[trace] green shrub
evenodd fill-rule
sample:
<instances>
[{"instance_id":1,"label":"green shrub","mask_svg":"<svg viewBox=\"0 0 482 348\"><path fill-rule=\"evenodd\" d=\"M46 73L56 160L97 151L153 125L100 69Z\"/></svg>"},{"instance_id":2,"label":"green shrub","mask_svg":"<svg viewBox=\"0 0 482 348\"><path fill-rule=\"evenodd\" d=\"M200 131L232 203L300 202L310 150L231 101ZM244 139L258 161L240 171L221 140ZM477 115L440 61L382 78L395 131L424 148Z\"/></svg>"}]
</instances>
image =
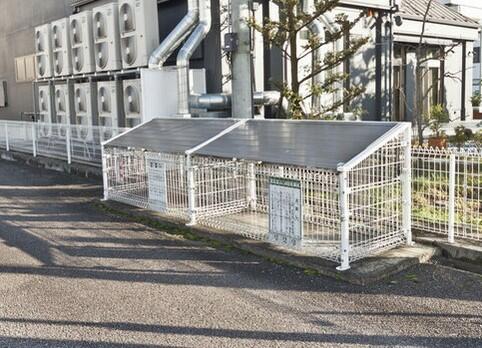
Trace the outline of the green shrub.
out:
<instances>
[{"instance_id":1,"label":"green shrub","mask_svg":"<svg viewBox=\"0 0 482 348\"><path fill-rule=\"evenodd\" d=\"M482 97L480 93L475 93L471 98L472 106L477 107L479 107L482 101Z\"/></svg>"}]
</instances>

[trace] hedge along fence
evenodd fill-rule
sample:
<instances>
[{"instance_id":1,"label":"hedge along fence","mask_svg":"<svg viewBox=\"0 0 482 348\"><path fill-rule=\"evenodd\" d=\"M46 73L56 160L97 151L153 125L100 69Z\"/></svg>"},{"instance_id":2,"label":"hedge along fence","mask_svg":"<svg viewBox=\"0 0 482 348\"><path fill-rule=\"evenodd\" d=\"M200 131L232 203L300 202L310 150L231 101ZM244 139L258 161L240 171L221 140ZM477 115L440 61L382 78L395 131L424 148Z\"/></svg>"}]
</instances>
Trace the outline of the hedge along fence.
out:
<instances>
[{"instance_id":1,"label":"hedge along fence","mask_svg":"<svg viewBox=\"0 0 482 348\"><path fill-rule=\"evenodd\" d=\"M410 147L411 130L409 124L381 123L304 121L156 119L104 144L103 157L104 185L105 198L155 210L164 215L194 225L200 225L265 241L299 252L328 259L340 264L339 270L347 270L351 262L406 243L411 243L410 214Z\"/></svg>"},{"instance_id":2,"label":"hedge along fence","mask_svg":"<svg viewBox=\"0 0 482 348\"><path fill-rule=\"evenodd\" d=\"M451 243L457 238L481 241L482 237L482 151L474 149L470 150L455 149L457 148L443 149L417 147L412 150L412 165L413 213L412 226L422 231L443 234L447 236Z\"/></svg>"}]
</instances>

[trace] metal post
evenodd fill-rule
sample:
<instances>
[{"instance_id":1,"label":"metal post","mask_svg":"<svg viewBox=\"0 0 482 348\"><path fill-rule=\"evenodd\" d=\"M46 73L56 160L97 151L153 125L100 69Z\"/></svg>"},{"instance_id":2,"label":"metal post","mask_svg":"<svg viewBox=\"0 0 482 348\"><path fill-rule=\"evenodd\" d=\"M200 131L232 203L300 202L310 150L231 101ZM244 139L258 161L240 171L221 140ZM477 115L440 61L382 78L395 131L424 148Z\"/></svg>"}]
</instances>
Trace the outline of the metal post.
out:
<instances>
[{"instance_id":1,"label":"metal post","mask_svg":"<svg viewBox=\"0 0 482 348\"><path fill-rule=\"evenodd\" d=\"M196 217L196 199L195 190L196 190L194 170L191 163L191 156L188 154L187 158L188 184L188 200L189 214L190 220L187 226L193 226L197 224Z\"/></svg>"},{"instance_id":2,"label":"metal post","mask_svg":"<svg viewBox=\"0 0 482 348\"><path fill-rule=\"evenodd\" d=\"M68 164L70 164L72 163L72 159L71 142L71 130L70 125L67 125L66 140L66 148Z\"/></svg>"},{"instance_id":3,"label":"metal post","mask_svg":"<svg viewBox=\"0 0 482 348\"><path fill-rule=\"evenodd\" d=\"M405 144L404 149L404 161L402 171L401 181L402 187L402 219L403 229L405 234L406 240L406 245L413 245L412 233L411 226L411 206L412 202L411 195L411 139L412 131L410 127L408 127L404 135L404 140Z\"/></svg>"},{"instance_id":4,"label":"metal post","mask_svg":"<svg viewBox=\"0 0 482 348\"><path fill-rule=\"evenodd\" d=\"M456 174L456 158L455 154L450 154L449 161L449 182L448 205L448 243L454 243L455 213L455 202L456 198L455 196Z\"/></svg>"},{"instance_id":5,"label":"metal post","mask_svg":"<svg viewBox=\"0 0 482 348\"><path fill-rule=\"evenodd\" d=\"M33 157L37 157L37 152L36 135L36 124L37 123L33 122L31 127L32 129L32 139L33 153Z\"/></svg>"},{"instance_id":6,"label":"metal post","mask_svg":"<svg viewBox=\"0 0 482 348\"><path fill-rule=\"evenodd\" d=\"M5 134L5 138L6 150L7 152L10 151L9 139L8 130L8 125L6 122L4 125Z\"/></svg>"},{"instance_id":7,"label":"metal post","mask_svg":"<svg viewBox=\"0 0 482 348\"><path fill-rule=\"evenodd\" d=\"M341 265L336 269L340 271L344 271L350 269L349 260L350 243L349 242L349 223L350 219L349 202L349 193L348 176L346 171L341 170L338 176L339 180L339 196L340 220L340 253Z\"/></svg>"},{"instance_id":8,"label":"metal post","mask_svg":"<svg viewBox=\"0 0 482 348\"><path fill-rule=\"evenodd\" d=\"M107 201L109 198L108 173L107 162L107 158L105 154L104 144L102 142L101 146L102 166L103 186L103 191L104 195L103 200Z\"/></svg>"},{"instance_id":9,"label":"metal post","mask_svg":"<svg viewBox=\"0 0 482 348\"><path fill-rule=\"evenodd\" d=\"M248 166L248 185L247 192L248 204L249 208L253 211L256 211L257 200L256 185L256 184L255 163L249 163Z\"/></svg>"},{"instance_id":10,"label":"metal post","mask_svg":"<svg viewBox=\"0 0 482 348\"><path fill-rule=\"evenodd\" d=\"M251 15L250 9L252 0L238 0L232 2L232 31L238 35L239 42L237 49L233 52L232 57L232 116L238 118L253 118L254 113L253 106L253 87L252 80L253 76L252 67L251 36L251 29L248 24L248 20Z\"/></svg>"}]
</instances>

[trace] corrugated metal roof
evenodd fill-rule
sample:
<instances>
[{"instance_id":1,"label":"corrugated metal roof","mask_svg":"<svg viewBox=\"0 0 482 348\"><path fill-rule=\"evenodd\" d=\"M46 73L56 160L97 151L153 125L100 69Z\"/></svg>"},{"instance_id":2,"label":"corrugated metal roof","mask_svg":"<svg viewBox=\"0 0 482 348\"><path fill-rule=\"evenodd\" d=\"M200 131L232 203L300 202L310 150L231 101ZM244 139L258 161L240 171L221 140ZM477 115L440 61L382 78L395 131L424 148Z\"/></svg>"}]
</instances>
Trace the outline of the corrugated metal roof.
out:
<instances>
[{"instance_id":1,"label":"corrugated metal roof","mask_svg":"<svg viewBox=\"0 0 482 348\"><path fill-rule=\"evenodd\" d=\"M458 25L462 26L478 28L479 24L473 20L438 2L435 0L432 3L427 16L429 22ZM422 20L426 11L429 1L430 0L403 0L400 10L400 14L405 18Z\"/></svg>"},{"instance_id":2,"label":"corrugated metal roof","mask_svg":"<svg viewBox=\"0 0 482 348\"><path fill-rule=\"evenodd\" d=\"M394 123L368 122L312 121L267 120L251 120L197 151L196 154L206 155L218 157L235 158L273 163L332 169L336 169L340 163L346 163L361 152L378 138L398 124Z\"/></svg>"},{"instance_id":3,"label":"corrugated metal roof","mask_svg":"<svg viewBox=\"0 0 482 348\"><path fill-rule=\"evenodd\" d=\"M229 133L221 134L240 120L228 119L155 119L106 143L106 147L116 147L145 149L150 151L182 154L215 137L219 137L196 150L193 154L226 158L235 158L272 163L331 169L335 170L340 163L347 163L388 131L397 126L397 123L379 122L306 121L280 120L249 120L242 124L238 124Z\"/></svg>"},{"instance_id":4,"label":"corrugated metal roof","mask_svg":"<svg viewBox=\"0 0 482 348\"><path fill-rule=\"evenodd\" d=\"M151 151L170 153L182 153L208 140L236 123L238 120L230 119L154 119L147 123L107 142L104 146L111 147L115 147L143 149Z\"/></svg>"}]
</instances>

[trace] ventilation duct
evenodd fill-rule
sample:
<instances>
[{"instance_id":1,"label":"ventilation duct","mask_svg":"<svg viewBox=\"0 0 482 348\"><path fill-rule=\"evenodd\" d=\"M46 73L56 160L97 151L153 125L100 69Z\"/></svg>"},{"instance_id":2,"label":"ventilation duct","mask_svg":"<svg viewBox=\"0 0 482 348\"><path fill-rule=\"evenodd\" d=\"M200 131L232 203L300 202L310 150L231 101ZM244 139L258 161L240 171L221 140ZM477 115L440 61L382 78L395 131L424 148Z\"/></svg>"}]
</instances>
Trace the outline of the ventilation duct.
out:
<instances>
[{"instance_id":1,"label":"ventilation duct","mask_svg":"<svg viewBox=\"0 0 482 348\"><path fill-rule=\"evenodd\" d=\"M167 36L156 50L152 54L149 60L149 68L161 68L167 60L191 32L194 26L199 21L199 11L198 0L188 0L188 11L184 18L178 24L171 33Z\"/></svg>"},{"instance_id":2,"label":"ventilation duct","mask_svg":"<svg viewBox=\"0 0 482 348\"><path fill-rule=\"evenodd\" d=\"M198 24L180 51L177 58L178 80L178 93L179 97L178 102L178 114L184 117L190 117L189 101L190 89L190 76L189 71L190 65L189 61L196 49L198 48L209 32L211 28L211 0L199 0L199 11L200 19Z\"/></svg>"}]
</instances>

